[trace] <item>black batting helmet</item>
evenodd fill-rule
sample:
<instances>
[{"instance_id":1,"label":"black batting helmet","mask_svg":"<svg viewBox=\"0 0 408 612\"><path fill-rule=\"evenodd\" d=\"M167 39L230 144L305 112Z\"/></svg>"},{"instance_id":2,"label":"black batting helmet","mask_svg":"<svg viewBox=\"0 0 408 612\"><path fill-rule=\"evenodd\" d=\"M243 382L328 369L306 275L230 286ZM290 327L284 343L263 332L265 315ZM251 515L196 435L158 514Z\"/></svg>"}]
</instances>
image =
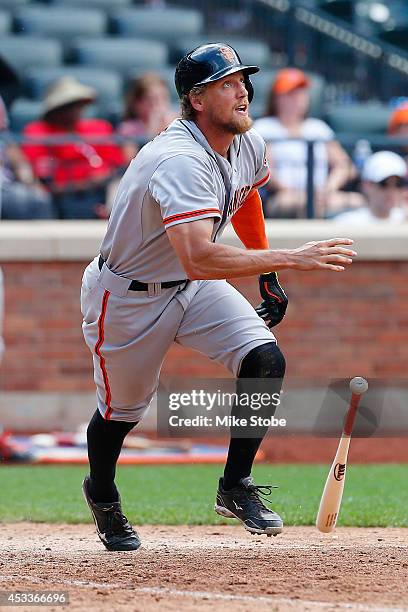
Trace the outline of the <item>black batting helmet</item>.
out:
<instances>
[{"instance_id":1,"label":"black batting helmet","mask_svg":"<svg viewBox=\"0 0 408 612\"><path fill-rule=\"evenodd\" d=\"M195 86L207 84L239 71L244 71L246 89L248 92L248 99L250 103L253 97L253 87L248 75L256 73L261 69L257 66L251 66L243 65L237 52L231 47L224 43L209 43L201 46L194 49L181 59L177 65L175 73L175 85L180 98L191 90Z\"/></svg>"}]
</instances>

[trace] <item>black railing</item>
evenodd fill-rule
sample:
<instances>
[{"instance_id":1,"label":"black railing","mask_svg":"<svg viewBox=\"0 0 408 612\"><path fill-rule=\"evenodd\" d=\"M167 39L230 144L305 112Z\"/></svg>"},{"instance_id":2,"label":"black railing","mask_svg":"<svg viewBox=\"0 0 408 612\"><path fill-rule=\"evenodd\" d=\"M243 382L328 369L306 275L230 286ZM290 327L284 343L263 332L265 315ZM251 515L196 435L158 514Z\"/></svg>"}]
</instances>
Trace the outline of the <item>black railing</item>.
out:
<instances>
[{"instance_id":1,"label":"black railing","mask_svg":"<svg viewBox=\"0 0 408 612\"><path fill-rule=\"evenodd\" d=\"M357 164L356 171L358 172L352 182L352 186L346 184L345 189L348 190L354 189L359 190L360 173L365 159L353 159L358 144L362 141L366 142L368 148L367 155L382 150L389 150L397 153L405 158L408 156L408 138L400 138L377 135L376 136L364 134L357 135L347 134L337 134L337 140L344 148L350 157L350 161ZM304 217L308 219L312 219L316 217L315 212L315 186L314 182L315 164L315 145L322 141L316 140L302 141L306 148L306 174L305 191L306 199ZM268 142L277 144L290 140L299 142L299 139L280 139Z\"/></svg>"},{"instance_id":2,"label":"black railing","mask_svg":"<svg viewBox=\"0 0 408 612\"><path fill-rule=\"evenodd\" d=\"M347 152L352 160L356 145L363 137L368 146L368 153L383 150L391 150L398 153L404 157L408 155L408 139L383 136L379 135L369 135L337 134L337 139ZM312 219L316 217L315 210L315 186L314 182L315 170L315 145L321 142L328 142L317 140L309 141L301 140L306 149L305 164L301 169L302 173L306 170L306 177L304 186L305 198L304 218ZM83 144L84 140L74 135L43 138L27 138L20 134L15 134L14 141L21 145L45 145L54 146L77 142ZM145 139L140 138L130 139L115 135L108 137L87 138L86 143L91 144L116 144L120 145L131 140L140 146L146 143ZM267 144L276 144L291 141L299 142L299 138L270 140ZM359 174L353 180L353 188L358 190ZM52 176L45 184L52 189ZM357 162L359 171L364 160L360 159Z\"/></svg>"}]
</instances>

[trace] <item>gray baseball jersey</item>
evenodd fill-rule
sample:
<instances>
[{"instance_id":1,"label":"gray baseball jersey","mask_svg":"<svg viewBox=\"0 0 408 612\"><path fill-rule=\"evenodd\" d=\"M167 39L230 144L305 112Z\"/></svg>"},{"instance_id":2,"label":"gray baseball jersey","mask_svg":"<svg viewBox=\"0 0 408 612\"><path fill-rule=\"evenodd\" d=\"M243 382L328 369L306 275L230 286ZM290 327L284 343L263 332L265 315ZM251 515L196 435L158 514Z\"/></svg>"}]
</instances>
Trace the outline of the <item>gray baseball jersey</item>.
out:
<instances>
[{"instance_id":1,"label":"gray baseball jersey","mask_svg":"<svg viewBox=\"0 0 408 612\"><path fill-rule=\"evenodd\" d=\"M106 236L101 247L101 253L110 269L117 274L145 282L160 282L176 280L185 278L185 273L166 235L166 228L185 222L211 217L215 218L213 240L218 238L234 212L240 207L251 188L260 186L268 180L269 173L265 155L265 143L254 129L235 137L231 147L229 161L214 151L194 122L176 119L165 131L144 147L131 163L120 184L112 211Z\"/></svg>"},{"instance_id":2,"label":"gray baseball jersey","mask_svg":"<svg viewBox=\"0 0 408 612\"><path fill-rule=\"evenodd\" d=\"M253 129L233 139L228 160L214 152L195 123L177 119L161 134L143 148L132 162L120 183L101 251L105 263L100 267L97 258L86 268L82 282L81 299L84 338L93 356L98 408L104 418L134 422L140 420L150 403L157 388L161 366L167 351L174 341L204 353L237 375L243 358L255 346L274 340L274 336L246 299L233 287L223 280L194 281L163 289L158 283L186 279L186 274L166 234L167 227L205 218L214 218L213 241L217 240L231 217L240 206L251 189L267 182L269 173L265 158L265 143ZM148 283L149 291L132 291L129 287L132 279Z\"/></svg>"}]
</instances>

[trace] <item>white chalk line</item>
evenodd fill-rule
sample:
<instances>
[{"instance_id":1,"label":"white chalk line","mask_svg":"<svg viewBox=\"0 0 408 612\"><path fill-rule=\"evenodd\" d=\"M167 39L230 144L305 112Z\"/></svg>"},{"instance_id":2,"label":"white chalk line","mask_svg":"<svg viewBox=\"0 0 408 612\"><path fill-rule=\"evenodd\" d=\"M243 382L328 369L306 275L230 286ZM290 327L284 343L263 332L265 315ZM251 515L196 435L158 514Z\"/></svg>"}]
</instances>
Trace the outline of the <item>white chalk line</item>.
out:
<instances>
[{"instance_id":1,"label":"white chalk line","mask_svg":"<svg viewBox=\"0 0 408 612\"><path fill-rule=\"evenodd\" d=\"M299 543L295 542L273 542L271 549L277 555L283 555L290 551L315 551L340 552L362 550L367 549L367 544L353 542L349 544L345 541L322 540L318 542ZM96 557L102 553L94 550L93 541L88 548L75 549L67 551L65 547L57 548L52 540L50 544L54 546L53 555L63 555L65 559L69 557L76 558L78 551ZM408 544L400 542L390 542L370 542L369 547L378 553L385 548L391 551L408 551ZM3 553L29 552L33 554L38 554L38 544L34 542L16 547L6 542ZM176 541L172 546L173 552L188 552L197 550L198 546L196 541L186 541L180 542ZM143 551L150 552L160 552L168 547L161 542L143 541ZM206 551L221 550L218 542L212 543L208 542L199 542L200 552ZM235 550L242 550L242 542L236 542L222 541L223 551ZM254 544L260 540L244 542L250 552L259 549ZM269 542L262 541L263 550L268 547ZM48 538L44 538L44 544L48 542Z\"/></svg>"},{"instance_id":2,"label":"white chalk line","mask_svg":"<svg viewBox=\"0 0 408 612\"><path fill-rule=\"evenodd\" d=\"M57 580L28 577L23 577L15 575L8 576L0 576L0 582L4 582L16 580L20 580L42 584L61 584L67 586L87 588L110 589L119 589L123 590L130 589L134 592L143 594L168 596L173 597L187 597L208 600L235 601L257 603L268 603L272 605L284 605L295 608L301 605L306 605L324 609L332 607L338 609L362 611L363 612L407 612L408 608L383 606L379 607L368 604L350 603L334 601L330 602L275 597L244 595L237 595L213 592L175 589L164 587L138 587L124 583L100 583L91 581L64 579Z\"/></svg>"}]
</instances>

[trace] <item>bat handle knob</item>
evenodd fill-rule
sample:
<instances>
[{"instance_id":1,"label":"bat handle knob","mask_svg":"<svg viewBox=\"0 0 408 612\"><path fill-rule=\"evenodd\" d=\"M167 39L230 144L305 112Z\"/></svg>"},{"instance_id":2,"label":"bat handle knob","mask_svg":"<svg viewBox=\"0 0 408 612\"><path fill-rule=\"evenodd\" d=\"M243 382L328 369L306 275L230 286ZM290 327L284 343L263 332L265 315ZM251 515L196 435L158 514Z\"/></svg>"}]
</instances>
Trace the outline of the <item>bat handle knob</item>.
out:
<instances>
[{"instance_id":1,"label":"bat handle knob","mask_svg":"<svg viewBox=\"0 0 408 612\"><path fill-rule=\"evenodd\" d=\"M349 382L351 392L355 395L361 395L367 391L368 389L368 383L366 379L362 377L355 377Z\"/></svg>"}]
</instances>

